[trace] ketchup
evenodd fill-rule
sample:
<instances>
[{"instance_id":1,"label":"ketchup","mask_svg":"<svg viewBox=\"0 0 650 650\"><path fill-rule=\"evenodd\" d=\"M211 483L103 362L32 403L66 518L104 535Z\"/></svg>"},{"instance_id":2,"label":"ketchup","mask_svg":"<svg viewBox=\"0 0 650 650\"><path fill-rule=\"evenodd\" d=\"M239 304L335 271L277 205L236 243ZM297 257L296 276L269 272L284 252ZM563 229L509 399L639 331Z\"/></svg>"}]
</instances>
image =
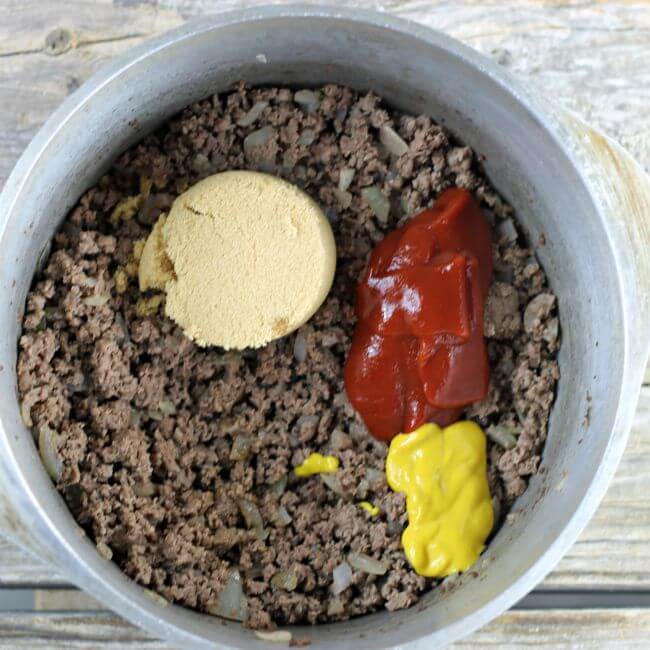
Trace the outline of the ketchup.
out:
<instances>
[{"instance_id":1,"label":"ketchup","mask_svg":"<svg viewBox=\"0 0 650 650\"><path fill-rule=\"evenodd\" d=\"M345 370L345 384L348 397L376 439L388 441L401 432L410 432L429 421L445 427L459 418L464 406L486 397L489 380L489 365L483 334L483 309L492 274L492 257L489 227L472 195L463 188L451 188L442 193L432 207L419 213L383 239L373 250L368 268L357 289L356 314L358 320Z\"/></svg>"}]
</instances>

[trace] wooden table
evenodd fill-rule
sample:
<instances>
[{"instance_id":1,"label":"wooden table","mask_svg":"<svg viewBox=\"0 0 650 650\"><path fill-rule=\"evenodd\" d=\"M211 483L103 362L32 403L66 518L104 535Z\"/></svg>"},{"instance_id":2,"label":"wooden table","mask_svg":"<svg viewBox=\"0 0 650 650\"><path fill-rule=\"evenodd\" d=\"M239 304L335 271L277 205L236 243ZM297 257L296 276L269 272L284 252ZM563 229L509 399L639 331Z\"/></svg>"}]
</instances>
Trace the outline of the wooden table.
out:
<instances>
[{"instance_id":1,"label":"wooden table","mask_svg":"<svg viewBox=\"0 0 650 650\"><path fill-rule=\"evenodd\" d=\"M624 144L646 167L650 169L650 2L581 0L569 1L515 1L357 0L353 5L375 8L427 24L462 40L539 87ZM517 607L455 647L468 648L483 644L512 649L535 645L556 648L650 648L650 458L650 372L646 379L626 454L605 499L586 531L552 574ZM183 23L194 15L266 3L251 0L0 0L0 186L19 155L51 111L107 59L150 37ZM0 648L142 648L166 648L68 585L65 577L0 540L0 594L5 609L0 612Z\"/></svg>"}]
</instances>

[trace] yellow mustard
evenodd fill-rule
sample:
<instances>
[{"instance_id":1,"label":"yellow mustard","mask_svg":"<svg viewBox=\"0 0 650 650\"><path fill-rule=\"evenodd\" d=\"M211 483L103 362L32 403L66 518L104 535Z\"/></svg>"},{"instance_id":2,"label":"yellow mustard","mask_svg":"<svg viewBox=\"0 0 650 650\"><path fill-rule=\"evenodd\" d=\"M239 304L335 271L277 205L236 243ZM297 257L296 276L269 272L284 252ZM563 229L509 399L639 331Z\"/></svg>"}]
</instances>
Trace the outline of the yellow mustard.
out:
<instances>
[{"instance_id":1,"label":"yellow mustard","mask_svg":"<svg viewBox=\"0 0 650 650\"><path fill-rule=\"evenodd\" d=\"M395 492L405 492L409 523L402 535L402 543L407 559L418 574L429 577L442 577L468 569L477 559L493 526L493 512L487 478L485 433L474 422L462 421L443 429L434 424L426 424L411 433L398 435L392 440L386 462L387 483Z\"/></svg>"},{"instance_id":2,"label":"yellow mustard","mask_svg":"<svg viewBox=\"0 0 650 650\"><path fill-rule=\"evenodd\" d=\"M298 466L293 469L297 477L307 477L316 474L324 474L335 473L339 468L339 459L333 456L324 456L319 453L312 453Z\"/></svg>"},{"instance_id":3,"label":"yellow mustard","mask_svg":"<svg viewBox=\"0 0 650 650\"><path fill-rule=\"evenodd\" d=\"M379 507L375 505L368 501L362 501L358 503L360 507L373 517L379 515L380 511Z\"/></svg>"}]
</instances>

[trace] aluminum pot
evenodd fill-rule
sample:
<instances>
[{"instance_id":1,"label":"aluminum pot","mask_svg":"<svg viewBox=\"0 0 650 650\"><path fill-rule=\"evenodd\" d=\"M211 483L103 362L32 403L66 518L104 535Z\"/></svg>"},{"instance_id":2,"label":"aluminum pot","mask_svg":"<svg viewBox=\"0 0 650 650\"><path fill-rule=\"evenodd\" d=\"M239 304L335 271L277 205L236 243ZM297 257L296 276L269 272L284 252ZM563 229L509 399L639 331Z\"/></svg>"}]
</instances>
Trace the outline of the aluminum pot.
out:
<instances>
[{"instance_id":1,"label":"aluminum pot","mask_svg":"<svg viewBox=\"0 0 650 650\"><path fill-rule=\"evenodd\" d=\"M24 303L37 262L67 211L120 153L189 102L226 89L237 80L305 86L334 82L376 91L399 109L432 115L485 157L485 167L496 188L512 203L531 242L543 235L547 243L536 250L559 301L563 339L560 355L561 377L540 473L514 507L518 516L504 525L475 568L448 591L428 593L417 607L395 613L381 612L347 622L294 630L312 638L312 648L437 648L472 632L519 600L545 576L574 541L598 505L624 449L648 353L650 190L641 169L614 143L514 81L495 64L449 38L421 26L381 14L312 6L284 6L248 10L200 20L136 48L94 76L63 104L33 140L8 180L0 201L0 449L0 528L93 596L140 627L179 646L198 648L259 648L264 643L238 624L155 602L113 564L103 559L78 527L41 466L30 432L22 425L16 393L16 351Z\"/></svg>"}]
</instances>

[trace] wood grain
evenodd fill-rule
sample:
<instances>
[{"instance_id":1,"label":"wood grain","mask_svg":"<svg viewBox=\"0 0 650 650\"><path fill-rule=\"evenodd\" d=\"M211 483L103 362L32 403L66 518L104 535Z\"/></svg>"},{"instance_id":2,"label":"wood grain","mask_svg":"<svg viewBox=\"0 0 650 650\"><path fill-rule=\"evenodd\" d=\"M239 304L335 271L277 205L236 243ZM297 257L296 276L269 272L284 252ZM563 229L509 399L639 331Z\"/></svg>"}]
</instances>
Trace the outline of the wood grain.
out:
<instances>
[{"instance_id":1,"label":"wood grain","mask_svg":"<svg viewBox=\"0 0 650 650\"><path fill-rule=\"evenodd\" d=\"M64 578L54 570L37 560L25 551L6 541L0 537L0 588L15 587L40 586L64 584Z\"/></svg>"},{"instance_id":2,"label":"wood grain","mask_svg":"<svg viewBox=\"0 0 650 650\"><path fill-rule=\"evenodd\" d=\"M614 610L538 610L509 612L465 640L454 645L455 650L466 650L481 647L493 647L502 650L520 650L525 647L551 647L557 650L618 650L647 649L650 635L650 609L624 609ZM0 648L8 650L18 648L94 650L104 648L172 650L170 645L151 639L134 627L113 614L86 612L81 613L51 612L37 614L17 612L0 614Z\"/></svg>"},{"instance_id":3,"label":"wood grain","mask_svg":"<svg viewBox=\"0 0 650 650\"><path fill-rule=\"evenodd\" d=\"M0 614L0 649L35 648L53 650L62 648L80 650L94 650L98 648L124 648L129 649L142 648L159 650L172 648L168 644L152 639L129 623L110 613L30 613L17 612Z\"/></svg>"},{"instance_id":4,"label":"wood grain","mask_svg":"<svg viewBox=\"0 0 650 650\"><path fill-rule=\"evenodd\" d=\"M472 635L466 640L452 645L456 650L492 647L502 650L518 650L531 647L545 647L557 650L602 650L619 649L631 650L635 648L647 650L650 636L650 611L646 609L586 610L553 610L511 611Z\"/></svg>"},{"instance_id":5,"label":"wood grain","mask_svg":"<svg viewBox=\"0 0 650 650\"><path fill-rule=\"evenodd\" d=\"M650 94L650 9L646 2L597 2L491 1L467 0L456 2L428 0L361 0L338 3L379 9L435 27L466 42L539 87L614 137L650 169ZM64 3L29 0L0 0L3 19L0 29L0 149L0 183L6 178L15 160L40 125L65 96L109 58L154 35L183 23L187 18L236 7L269 4L269 0L159 0L155 2L128 0L68 0ZM56 38L62 29L68 36Z\"/></svg>"},{"instance_id":6,"label":"wood grain","mask_svg":"<svg viewBox=\"0 0 650 650\"><path fill-rule=\"evenodd\" d=\"M553 588L650 589L650 502L647 497L650 491L650 386L643 386L634 424L624 456L602 504L577 542L541 586L542 590Z\"/></svg>"},{"instance_id":7,"label":"wood grain","mask_svg":"<svg viewBox=\"0 0 650 650\"><path fill-rule=\"evenodd\" d=\"M617 139L633 153L646 169L650 168L650 5L646 2L475 0L450 1L442 0L359 0L340 4L379 9L435 27L480 50ZM270 0L68 0L64 3L35 0L0 0L0 181L1 186L14 163L37 129L58 104L104 62L147 38L183 23L189 18L241 6L268 4ZM577 544L543 584L541 589L650 589L650 507L645 496L650 493L650 366L634 426L625 456L603 504ZM548 644L555 648L647 648L650 635L650 610L512 611L456 647L469 648L481 644L509 649ZM0 648L95 648L99 646L166 648L110 614L0 614ZM56 584L61 578L18 549L0 541L0 586ZM56 600L49 591L41 605L49 608Z\"/></svg>"}]
</instances>

